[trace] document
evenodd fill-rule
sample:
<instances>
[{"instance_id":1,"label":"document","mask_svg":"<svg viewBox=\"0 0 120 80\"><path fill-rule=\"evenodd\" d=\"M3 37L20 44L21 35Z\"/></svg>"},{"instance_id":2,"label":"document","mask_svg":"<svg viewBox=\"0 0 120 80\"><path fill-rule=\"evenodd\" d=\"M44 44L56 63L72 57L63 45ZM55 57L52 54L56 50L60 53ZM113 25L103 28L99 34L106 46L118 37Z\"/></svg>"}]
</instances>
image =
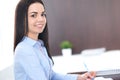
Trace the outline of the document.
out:
<instances>
[{"instance_id":1,"label":"document","mask_svg":"<svg viewBox=\"0 0 120 80\"><path fill-rule=\"evenodd\" d=\"M111 78L107 78L101 77L97 77L93 80L114 80Z\"/></svg>"}]
</instances>

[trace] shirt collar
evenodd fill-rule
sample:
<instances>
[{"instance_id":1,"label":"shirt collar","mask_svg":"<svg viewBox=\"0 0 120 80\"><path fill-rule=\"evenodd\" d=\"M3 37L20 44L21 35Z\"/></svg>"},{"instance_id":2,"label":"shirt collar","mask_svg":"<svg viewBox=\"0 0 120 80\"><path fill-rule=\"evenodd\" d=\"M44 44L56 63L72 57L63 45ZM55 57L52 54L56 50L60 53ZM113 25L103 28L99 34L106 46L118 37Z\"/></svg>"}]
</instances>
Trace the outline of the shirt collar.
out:
<instances>
[{"instance_id":1,"label":"shirt collar","mask_svg":"<svg viewBox=\"0 0 120 80\"><path fill-rule=\"evenodd\" d=\"M37 41L32 39L26 36L23 38L23 42L27 43L32 46L33 46L39 42Z\"/></svg>"},{"instance_id":2,"label":"shirt collar","mask_svg":"<svg viewBox=\"0 0 120 80\"><path fill-rule=\"evenodd\" d=\"M35 46L33 45L39 44L40 46L44 46L44 42L41 40L40 39L37 41L26 36L24 36L23 40L24 42L30 44L28 45Z\"/></svg>"}]
</instances>

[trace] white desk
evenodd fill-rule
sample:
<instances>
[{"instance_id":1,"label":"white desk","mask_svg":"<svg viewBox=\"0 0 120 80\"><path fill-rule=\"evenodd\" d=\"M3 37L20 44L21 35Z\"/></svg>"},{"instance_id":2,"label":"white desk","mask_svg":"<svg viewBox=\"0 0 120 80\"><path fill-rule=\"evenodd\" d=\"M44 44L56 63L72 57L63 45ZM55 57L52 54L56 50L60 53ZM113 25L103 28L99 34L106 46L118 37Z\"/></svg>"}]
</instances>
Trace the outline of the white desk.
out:
<instances>
[{"instance_id":1,"label":"white desk","mask_svg":"<svg viewBox=\"0 0 120 80\"><path fill-rule=\"evenodd\" d=\"M73 71L71 72L81 71L85 71L85 66L84 68L82 57L79 55L74 55L72 56L65 57L61 56L57 56L53 57L54 63L53 70L57 71L55 72L64 73L70 72Z\"/></svg>"},{"instance_id":2,"label":"white desk","mask_svg":"<svg viewBox=\"0 0 120 80\"><path fill-rule=\"evenodd\" d=\"M119 64L120 58L120 51L116 50L115 51L111 51L105 52L99 55L89 56L85 56L78 54L79 55L74 55L65 57L61 56L55 56L53 57L54 63L53 70L60 73L64 73L75 72L86 71L87 69L85 67L84 63L86 64L89 70L99 71L102 70L116 69L120 69L120 62Z\"/></svg>"}]
</instances>

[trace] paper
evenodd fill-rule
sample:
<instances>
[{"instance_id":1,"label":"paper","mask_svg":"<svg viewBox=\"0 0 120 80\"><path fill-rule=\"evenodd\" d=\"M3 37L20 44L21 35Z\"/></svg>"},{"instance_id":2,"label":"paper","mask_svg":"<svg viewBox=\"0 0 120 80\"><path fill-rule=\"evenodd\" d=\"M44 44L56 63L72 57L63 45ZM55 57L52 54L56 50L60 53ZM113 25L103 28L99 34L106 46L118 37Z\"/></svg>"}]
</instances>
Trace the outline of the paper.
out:
<instances>
[{"instance_id":1,"label":"paper","mask_svg":"<svg viewBox=\"0 0 120 80\"><path fill-rule=\"evenodd\" d=\"M114 80L111 78L107 78L101 77L97 77L93 80Z\"/></svg>"}]
</instances>

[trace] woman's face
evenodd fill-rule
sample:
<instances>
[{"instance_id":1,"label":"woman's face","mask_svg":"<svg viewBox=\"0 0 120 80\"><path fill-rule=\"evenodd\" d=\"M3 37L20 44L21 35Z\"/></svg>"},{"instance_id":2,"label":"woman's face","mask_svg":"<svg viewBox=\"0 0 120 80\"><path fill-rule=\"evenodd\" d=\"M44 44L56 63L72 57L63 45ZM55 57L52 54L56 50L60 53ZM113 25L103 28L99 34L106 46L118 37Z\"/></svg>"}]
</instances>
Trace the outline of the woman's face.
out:
<instances>
[{"instance_id":1,"label":"woman's face","mask_svg":"<svg viewBox=\"0 0 120 80\"><path fill-rule=\"evenodd\" d=\"M36 3L31 4L28 9L28 36L31 35L39 35L37 34L42 33L45 27L46 23L46 16L45 12L44 7L41 3L36 2Z\"/></svg>"}]
</instances>

